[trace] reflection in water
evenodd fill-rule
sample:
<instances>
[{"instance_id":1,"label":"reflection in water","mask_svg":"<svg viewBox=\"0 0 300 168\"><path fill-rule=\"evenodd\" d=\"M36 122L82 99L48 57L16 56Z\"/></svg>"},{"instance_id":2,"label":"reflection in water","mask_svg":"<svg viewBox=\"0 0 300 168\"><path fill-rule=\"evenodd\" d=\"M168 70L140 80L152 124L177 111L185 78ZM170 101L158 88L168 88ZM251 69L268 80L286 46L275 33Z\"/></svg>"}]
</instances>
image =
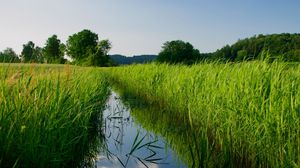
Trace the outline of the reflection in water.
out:
<instances>
[{"instance_id":1,"label":"reflection in water","mask_svg":"<svg viewBox=\"0 0 300 168\"><path fill-rule=\"evenodd\" d=\"M109 99L107 107L103 114L104 120L103 131L105 135L106 143L106 150L99 153L96 162L96 167L151 167L155 168L166 167L186 167L183 162L178 159L178 157L165 140L159 135L142 128L141 124L137 123L131 113L130 109L122 103L120 99L113 91ZM145 118L144 122L151 122L146 120Z\"/></svg>"}]
</instances>

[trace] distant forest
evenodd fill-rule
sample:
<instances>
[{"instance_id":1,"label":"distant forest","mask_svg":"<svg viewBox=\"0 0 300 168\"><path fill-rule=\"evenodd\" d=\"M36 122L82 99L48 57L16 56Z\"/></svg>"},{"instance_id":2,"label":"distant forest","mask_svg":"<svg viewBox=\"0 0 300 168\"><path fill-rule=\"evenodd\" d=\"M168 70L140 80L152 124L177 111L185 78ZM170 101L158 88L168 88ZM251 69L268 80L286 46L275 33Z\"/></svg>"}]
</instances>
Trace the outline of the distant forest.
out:
<instances>
[{"instance_id":1,"label":"distant forest","mask_svg":"<svg viewBox=\"0 0 300 168\"><path fill-rule=\"evenodd\" d=\"M270 57L270 59L279 59L285 61L300 61L300 34L292 34L284 33L282 34L259 35L248 38L242 40L238 40L235 44L231 45L232 46L227 45L221 49L217 50L216 52L203 55L205 59L217 59L233 61L252 60L256 59L260 59L268 54Z\"/></svg>"},{"instance_id":2,"label":"distant forest","mask_svg":"<svg viewBox=\"0 0 300 168\"><path fill-rule=\"evenodd\" d=\"M56 35L49 37L46 42L44 47L35 46L33 42L29 41L28 43L23 45L23 49L21 54L18 56L12 48L8 48L0 52L0 62L5 62L16 63L20 62L51 63L64 63L68 62L72 64L87 66L111 66L136 63L146 63L154 61L169 63L174 64L178 63L191 64L203 61L229 61L233 62L246 61L260 59L278 60L292 62L300 62L300 34L297 33L293 34L286 33L266 35L256 35L252 37L239 40L235 43L231 45L227 45L217 51L210 53L202 53L197 49L194 48L190 43L179 40L172 41L168 41L162 45L162 51L157 55L140 55L131 57L127 57L123 55L107 55L112 46L110 40L98 40L98 35L88 30L84 30L70 36L66 44L61 43L61 42ZM64 58L65 54L72 58L72 61L70 62Z\"/></svg>"},{"instance_id":3,"label":"distant forest","mask_svg":"<svg viewBox=\"0 0 300 168\"><path fill-rule=\"evenodd\" d=\"M146 63L152 62L152 61L156 60L157 56L158 55L139 55L131 57L126 56L122 55L114 54L116 55L109 55L110 59L112 59L113 62L120 65L130 64L137 63L141 64Z\"/></svg>"}]
</instances>

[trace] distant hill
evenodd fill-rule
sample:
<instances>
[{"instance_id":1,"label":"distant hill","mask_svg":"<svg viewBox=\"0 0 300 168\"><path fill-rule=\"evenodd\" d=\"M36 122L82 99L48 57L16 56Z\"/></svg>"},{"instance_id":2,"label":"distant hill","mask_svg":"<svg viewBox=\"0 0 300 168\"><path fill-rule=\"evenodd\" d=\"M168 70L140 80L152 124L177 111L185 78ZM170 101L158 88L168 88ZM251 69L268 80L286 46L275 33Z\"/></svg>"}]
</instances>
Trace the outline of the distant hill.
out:
<instances>
[{"instance_id":1,"label":"distant hill","mask_svg":"<svg viewBox=\"0 0 300 168\"><path fill-rule=\"evenodd\" d=\"M109 55L109 56L113 61L114 62L121 65L124 64L130 64L137 63L141 63L141 64L150 62L154 61L157 57L156 55L137 55L132 57L128 57L123 55L116 54L114 55Z\"/></svg>"},{"instance_id":2,"label":"distant hill","mask_svg":"<svg viewBox=\"0 0 300 168\"><path fill-rule=\"evenodd\" d=\"M283 60L290 61L300 61L300 34L295 34L284 33L280 34L259 35L239 40L234 44L230 46L228 45L218 50L214 53L211 53L212 56L217 59L222 59L234 61L259 59L262 55L264 53L268 52L272 58L279 58Z\"/></svg>"}]
</instances>

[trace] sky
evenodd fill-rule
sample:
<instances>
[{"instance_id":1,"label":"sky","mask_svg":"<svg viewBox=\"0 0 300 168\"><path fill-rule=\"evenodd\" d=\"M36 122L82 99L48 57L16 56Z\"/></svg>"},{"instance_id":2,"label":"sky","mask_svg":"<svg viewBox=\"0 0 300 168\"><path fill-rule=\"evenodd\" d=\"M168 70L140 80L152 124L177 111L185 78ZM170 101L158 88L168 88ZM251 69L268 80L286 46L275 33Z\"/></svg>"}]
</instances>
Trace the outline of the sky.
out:
<instances>
[{"instance_id":1,"label":"sky","mask_svg":"<svg viewBox=\"0 0 300 168\"><path fill-rule=\"evenodd\" d=\"M166 41L175 40L181 40L189 42L202 53L212 52L228 44L232 44L238 40L258 34L287 33L300 33L300 0L0 0L0 52L8 47L13 48L19 55L22 49L22 45L32 40L37 46L44 47L47 38L55 34L65 43L69 36L84 29L88 29L98 34L100 40L105 39L109 39L112 43L112 48L109 54L121 54L129 56L144 54L158 54L162 46Z\"/></svg>"}]
</instances>

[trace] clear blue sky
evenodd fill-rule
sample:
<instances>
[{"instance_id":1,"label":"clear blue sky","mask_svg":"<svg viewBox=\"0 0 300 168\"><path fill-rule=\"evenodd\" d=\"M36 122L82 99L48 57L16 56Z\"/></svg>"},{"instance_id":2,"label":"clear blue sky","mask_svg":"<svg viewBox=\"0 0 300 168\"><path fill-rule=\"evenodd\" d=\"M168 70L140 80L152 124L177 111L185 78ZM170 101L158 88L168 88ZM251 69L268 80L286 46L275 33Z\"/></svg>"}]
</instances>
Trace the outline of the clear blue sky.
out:
<instances>
[{"instance_id":1,"label":"clear blue sky","mask_svg":"<svg viewBox=\"0 0 300 168\"><path fill-rule=\"evenodd\" d=\"M8 0L0 2L0 51L10 46L19 54L22 49L22 44L26 43L30 40L34 42L37 46L43 47L47 38L56 33L63 43L67 40L68 36L84 29L89 29L98 34L101 39L108 39L112 42L113 47L110 53L113 54L118 53L127 55L142 54L157 54L161 49L162 44L166 41L180 39L191 43L202 52L210 52L222 47L227 44L231 44L240 39L258 34L284 33L282 32L295 33L300 33L300 0Z\"/></svg>"}]
</instances>

